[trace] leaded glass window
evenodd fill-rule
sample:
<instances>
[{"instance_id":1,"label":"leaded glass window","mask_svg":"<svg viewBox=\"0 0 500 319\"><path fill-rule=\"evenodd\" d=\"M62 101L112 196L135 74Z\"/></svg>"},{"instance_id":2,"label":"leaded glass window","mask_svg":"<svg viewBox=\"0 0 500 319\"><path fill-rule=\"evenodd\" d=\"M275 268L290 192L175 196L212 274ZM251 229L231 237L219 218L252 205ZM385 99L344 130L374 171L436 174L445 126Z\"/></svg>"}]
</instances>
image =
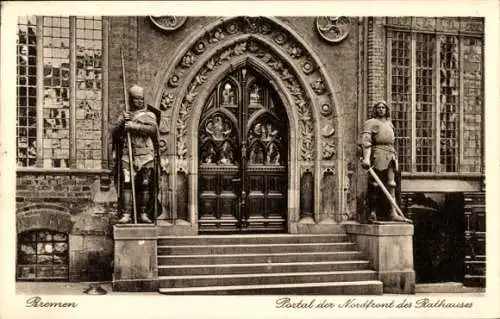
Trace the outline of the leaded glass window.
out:
<instances>
[{"instance_id":1,"label":"leaded glass window","mask_svg":"<svg viewBox=\"0 0 500 319\"><path fill-rule=\"evenodd\" d=\"M483 64L482 38L478 36L440 33L436 32L417 32L410 30L399 30L392 27L388 29L388 47L389 97L396 137L396 147L402 171L416 173L449 173L466 172L477 173L482 171L482 142L483 86L482 82Z\"/></svg>"},{"instance_id":2,"label":"leaded glass window","mask_svg":"<svg viewBox=\"0 0 500 319\"><path fill-rule=\"evenodd\" d=\"M17 137L17 162L19 167L65 168L96 169L101 168L102 154L102 70L103 30L101 17L65 17L51 16L37 17L19 17L18 26Z\"/></svg>"},{"instance_id":3,"label":"leaded glass window","mask_svg":"<svg viewBox=\"0 0 500 319\"><path fill-rule=\"evenodd\" d=\"M36 164L37 150L37 131L36 127L37 123L36 109L37 103L37 49L36 26L36 17L19 17L18 25L17 42L17 135L17 158L18 166L32 166Z\"/></svg>"},{"instance_id":4,"label":"leaded glass window","mask_svg":"<svg viewBox=\"0 0 500 319\"><path fill-rule=\"evenodd\" d=\"M397 34L392 38L391 69L391 76L392 94L391 98L392 102L392 118L395 129L395 141L396 147L399 151L399 158L400 166L403 171L408 171L411 163L411 127L412 123L411 112L411 57L410 34L401 32Z\"/></svg>"},{"instance_id":5,"label":"leaded glass window","mask_svg":"<svg viewBox=\"0 0 500 319\"><path fill-rule=\"evenodd\" d=\"M67 280L69 276L68 257L69 248L68 241L68 235L64 233L47 230L34 230L21 233L18 237L17 270L17 278L23 280L37 279L38 280Z\"/></svg>"}]
</instances>

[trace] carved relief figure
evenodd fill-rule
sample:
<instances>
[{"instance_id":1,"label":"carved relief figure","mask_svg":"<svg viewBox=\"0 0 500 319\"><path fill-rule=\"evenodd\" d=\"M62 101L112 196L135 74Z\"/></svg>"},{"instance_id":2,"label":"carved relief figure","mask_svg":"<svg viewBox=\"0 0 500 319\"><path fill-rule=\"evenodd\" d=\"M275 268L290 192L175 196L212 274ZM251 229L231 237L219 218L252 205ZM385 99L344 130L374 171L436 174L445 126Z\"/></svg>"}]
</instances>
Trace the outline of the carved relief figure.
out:
<instances>
[{"instance_id":1,"label":"carved relief figure","mask_svg":"<svg viewBox=\"0 0 500 319\"><path fill-rule=\"evenodd\" d=\"M256 145L253 145L251 149L250 154L249 163L252 164L263 164L264 162L264 154L261 146L260 147L260 144Z\"/></svg>"},{"instance_id":2,"label":"carved relief figure","mask_svg":"<svg viewBox=\"0 0 500 319\"><path fill-rule=\"evenodd\" d=\"M222 141L226 139L229 135L231 132L231 127L226 123L225 123L220 115L216 115L213 120L208 122L206 126L206 132L216 141Z\"/></svg>"},{"instance_id":3,"label":"carved relief figure","mask_svg":"<svg viewBox=\"0 0 500 319\"><path fill-rule=\"evenodd\" d=\"M373 108L374 116L364 123L360 138L360 145L362 148L362 167L368 170L372 170L384 185L379 185L373 175L369 176L368 190L367 191L369 211L368 221L372 222L378 220L383 220L403 222L409 221L405 217L398 214L395 206L391 204L383 190L382 186L385 187L395 201L396 199L396 189L399 185L396 182L396 175L398 172L398 163L396 153L394 146L394 128L391 120L389 107L385 101L380 101L375 104Z\"/></svg>"},{"instance_id":4,"label":"carved relief figure","mask_svg":"<svg viewBox=\"0 0 500 319\"><path fill-rule=\"evenodd\" d=\"M194 55L193 55L189 50L183 58L182 57L181 65L182 67L189 68L195 61Z\"/></svg>"},{"instance_id":5,"label":"carved relief figure","mask_svg":"<svg viewBox=\"0 0 500 319\"><path fill-rule=\"evenodd\" d=\"M223 90L222 94L223 100L223 104L228 104L233 105L234 103L234 92L231 85L232 84L226 83Z\"/></svg>"},{"instance_id":6,"label":"carved relief figure","mask_svg":"<svg viewBox=\"0 0 500 319\"><path fill-rule=\"evenodd\" d=\"M221 148L220 155L219 163L221 164L225 164L225 165L234 163L233 162L233 153L232 148L229 142L227 141L225 142L224 142Z\"/></svg>"},{"instance_id":7,"label":"carved relief figure","mask_svg":"<svg viewBox=\"0 0 500 319\"><path fill-rule=\"evenodd\" d=\"M280 154L278 146L274 143L270 143L267 150L266 165L280 165Z\"/></svg>"},{"instance_id":8,"label":"carved relief figure","mask_svg":"<svg viewBox=\"0 0 500 319\"><path fill-rule=\"evenodd\" d=\"M215 162L215 160L214 158L216 154L216 152L213 145L211 143L209 147L203 155L203 162L207 164L210 164Z\"/></svg>"},{"instance_id":9,"label":"carved relief figure","mask_svg":"<svg viewBox=\"0 0 500 319\"><path fill-rule=\"evenodd\" d=\"M281 159L280 148L281 138L278 136L279 132L271 123L256 123L249 137L249 150L250 148L249 163L252 164L280 165L280 157Z\"/></svg>"},{"instance_id":10,"label":"carved relief figure","mask_svg":"<svg viewBox=\"0 0 500 319\"><path fill-rule=\"evenodd\" d=\"M257 85L253 85L250 92L250 103L253 104L260 104L260 89Z\"/></svg>"}]
</instances>

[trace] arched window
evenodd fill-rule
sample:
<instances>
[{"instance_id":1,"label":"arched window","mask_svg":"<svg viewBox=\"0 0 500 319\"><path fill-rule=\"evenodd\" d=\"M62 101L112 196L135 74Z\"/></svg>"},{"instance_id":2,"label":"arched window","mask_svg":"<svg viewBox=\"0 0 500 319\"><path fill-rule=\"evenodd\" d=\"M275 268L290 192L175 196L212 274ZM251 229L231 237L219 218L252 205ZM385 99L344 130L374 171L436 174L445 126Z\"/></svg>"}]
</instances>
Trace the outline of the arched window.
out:
<instances>
[{"instance_id":1,"label":"arched window","mask_svg":"<svg viewBox=\"0 0 500 319\"><path fill-rule=\"evenodd\" d=\"M17 266L16 277L20 280L68 280L69 276L69 253L68 235L64 233L47 230L33 230L21 233L18 237Z\"/></svg>"}]
</instances>

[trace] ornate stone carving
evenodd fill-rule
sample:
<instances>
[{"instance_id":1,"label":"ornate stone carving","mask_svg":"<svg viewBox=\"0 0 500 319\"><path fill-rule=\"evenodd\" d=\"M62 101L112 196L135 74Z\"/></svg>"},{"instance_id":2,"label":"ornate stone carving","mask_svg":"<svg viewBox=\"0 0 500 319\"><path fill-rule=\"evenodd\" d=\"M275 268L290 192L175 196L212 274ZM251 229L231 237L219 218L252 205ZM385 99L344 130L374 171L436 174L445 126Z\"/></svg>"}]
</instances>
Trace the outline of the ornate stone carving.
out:
<instances>
[{"instance_id":1,"label":"ornate stone carving","mask_svg":"<svg viewBox=\"0 0 500 319\"><path fill-rule=\"evenodd\" d=\"M414 27L418 29L430 30L434 30L436 26L436 20L435 18L419 17L415 17L414 20Z\"/></svg>"},{"instance_id":2,"label":"ornate stone carving","mask_svg":"<svg viewBox=\"0 0 500 319\"><path fill-rule=\"evenodd\" d=\"M311 74L315 69L314 63L308 60L305 60L302 65L302 69L305 74Z\"/></svg>"},{"instance_id":3,"label":"ornate stone carving","mask_svg":"<svg viewBox=\"0 0 500 319\"><path fill-rule=\"evenodd\" d=\"M244 17L243 19L245 23L245 32L251 33L255 33L259 31L259 28L258 17Z\"/></svg>"},{"instance_id":4,"label":"ornate stone carving","mask_svg":"<svg viewBox=\"0 0 500 319\"><path fill-rule=\"evenodd\" d=\"M235 144L232 125L230 120L229 120L222 114L219 113L212 116L207 120L203 130L200 132L200 155L203 164L210 165L228 165L235 164L236 158L234 154L235 149L234 144Z\"/></svg>"},{"instance_id":5,"label":"ornate stone carving","mask_svg":"<svg viewBox=\"0 0 500 319\"><path fill-rule=\"evenodd\" d=\"M195 61L195 57L194 56L191 52L192 51L188 51L184 57L182 59L180 66L186 68L188 68L192 66Z\"/></svg>"},{"instance_id":6,"label":"ornate stone carving","mask_svg":"<svg viewBox=\"0 0 500 319\"><path fill-rule=\"evenodd\" d=\"M322 79L321 78L317 78L312 84L311 82L311 87L316 94L321 95L324 93L325 93L326 89L325 85Z\"/></svg>"},{"instance_id":7,"label":"ornate stone carving","mask_svg":"<svg viewBox=\"0 0 500 319\"><path fill-rule=\"evenodd\" d=\"M178 29L186 22L187 18L186 16L149 16L150 20L152 21L154 25L162 30L167 31L173 31Z\"/></svg>"},{"instance_id":8,"label":"ornate stone carving","mask_svg":"<svg viewBox=\"0 0 500 319\"><path fill-rule=\"evenodd\" d=\"M335 153L335 144L332 142L322 142L322 157L324 160L328 160L332 158Z\"/></svg>"},{"instance_id":9,"label":"ornate stone carving","mask_svg":"<svg viewBox=\"0 0 500 319\"><path fill-rule=\"evenodd\" d=\"M484 20L481 18L464 17L460 18L460 27L461 31L468 32L479 33L483 33L484 31Z\"/></svg>"},{"instance_id":10,"label":"ornate stone carving","mask_svg":"<svg viewBox=\"0 0 500 319\"><path fill-rule=\"evenodd\" d=\"M309 105L305 102L304 93L292 75L290 71L278 57L272 54L267 50L254 43L252 47L257 48L256 56L259 58L276 72L281 79L285 82L292 93L299 115L301 123L300 130L302 140L301 149L302 159L308 161L314 158L313 152L314 148L314 134L312 120L312 112ZM186 129L189 114L192 108L192 104L197 94L197 88L205 82L209 73L219 65L226 63L232 59L248 51L249 44L245 41L237 43L222 51L219 54L212 57L194 78L189 87L190 88L183 101L180 109L177 124L177 155L183 160L187 150L187 144L186 140L187 133Z\"/></svg>"},{"instance_id":11,"label":"ornate stone carving","mask_svg":"<svg viewBox=\"0 0 500 319\"><path fill-rule=\"evenodd\" d=\"M268 23L264 22L262 22L260 26L260 32L263 34L268 34L272 32L272 28Z\"/></svg>"},{"instance_id":12,"label":"ornate stone carving","mask_svg":"<svg viewBox=\"0 0 500 319\"><path fill-rule=\"evenodd\" d=\"M163 154L166 154L168 150L168 144L165 138L160 138L159 143L160 152Z\"/></svg>"},{"instance_id":13,"label":"ornate stone carving","mask_svg":"<svg viewBox=\"0 0 500 319\"><path fill-rule=\"evenodd\" d=\"M224 88L222 94L222 104L225 105L233 105L235 102L235 97L234 90L229 82L224 85Z\"/></svg>"},{"instance_id":14,"label":"ornate stone carving","mask_svg":"<svg viewBox=\"0 0 500 319\"><path fill-rule=\"evenodd\" d=\"M439 31L447 31L454 32L458 31L460 23L459 22L458 18L446 17L447 18L442 17L444 18L438 18L436 28Z\"/></svg>"},{"instance_id":15,"label":"ornate stone carving","mask_svg":"<svg viewBox=\"0 0 500 319\"><path fill-rule=\"evenodd\" d=\"M226 32L231 35L239 32L239 27L237 23L235 22L230 22L232 23L228 23L226 27Z\"/></svg>"},{"instance_id":16,"label":"ornate stone carving","mask_svg":"<svg viewBox=\"0 0 500 319\"><path fill-rule=\"evenodd\" d=\"M303 55L303 51L301 47L295 43L291 43L288 48L287 51L291 57L297 59L302 57Z\"/></svg>"},{"instance_id":17,"label":"ornate stone carving","mask_svg":"<svg viewBox=\"0 0 500 319\"><path fill-rule=\"evenodd\" d=\"M279 132L271 122L261 121L252 126L248 137L249 157L249 164L274 165L281 165L281 137L279 136Z\"/></svg>"},{"instance_id":18,"label":"ornate stone carving","mask_svg":"<svg viewBox=\"0 0 500 319\"><path fill-rule=\"evenodd\" d=\"M323 137L332 137L335 132L334 128L329 124L325 124L321 130L321 133Z\"/></svg>"},{"instance_id":19,"label":"ornate stone carving","mask_svg":"<svg viewBox=\"0 0 500 319\"><path fill-rule=\"evenodd\" d=\"M170 124L171 118L167 117L162 117L160 121L159 130L160 133L165 133L163 134L170 132Z\"/></svg>"},{"instance_id":20,"label":"ornate stone carving","mask_svg":"<svg viewBox=\"0 0 500 319\"><path fill-rule=\"evenodd\" d=\"M286 35L284 33L280 32L279 32L274 36L274 40L277 44L282 45L286 42Z\"/></svg>"},{"instance_id":21,"label":"ornate stone carving","mask_svg":"<svg viewBox=\"0 0 500 319\"><path fill-rule=\"evenodd\" d=\"M160 105L160 109L164 111L170 109L172 106L174 100L174 96L172 93L168 93L165 91L164 91L161 98Z\"/></svg>"},{"instance_id":22,"label":"ornate stone carving","mask_svg":"<svg viewBox=\"0 0 500 319\"><path fill-rule=\"evenodd\" d=\"M326 104L322 104L321 107L320 111L322 115L326 117L331 115L333 113L333 109L332 108L329 104L325 103Z\"/></svg>"},{"instance_id":23,"label":"ornate stone carving","mask_svg":"<svg viewBox=\"0 0 500 319\"><path fill-rule=\"evenodd\" d=\"M171 76L168 82L168 85L173 88L176 88L179 84L180 78L178 74L175 74Z\"/></svg>"},{"instance_id":24,"label":"ornate stone carving","mask_svg":"<svg viewBox=\"0 0 500 319\"><path fill-rule=\"evenodd\" d=\"M210 32L210 36L208 42L211 43L216 43L223 40L224 38L224 34L221 28L218 28L212 32Z\"/></svg>"},{"instance_id":25,"label":"ornate stone carving","mask_svg":"<svg viewBox=\"0 0 500 319\"><path fill-rule=\"evenodd\" d=\"M340 42L345 39L348 35L350 30L350 19L344 16L336 17L328 16L330 17L317 17L315 21L317 31L322 38L330 43L336 43Z\"/></svg>"},{"instance_id":26,"label":"ornate stone carving","mask_svg":"<svg viewBox=\"0 0 500 319\"><path fill-rule=\"evenodd\" d=\"M204 33L184 54L172 71L168 81L169 93L173 94L171 100L165 92L160 105L164 110L169 110L172 106L181 83L185 83L184 76L191 73L188 69L193 67L195 60L202 59L206 61L192 80L184 85L186 92L177 111L176 130L176 153L180 160L184 160L188 147L188 134L186 128L190 120L193 104L205 81L209 81L210 73L223 65L227 65L236 57L246 54L253 55L270 68L282 82L292 100L292 105L297 111L299 123L298 129L299 147L299 159L303 161L313 160L315 156L315 141L313 115L312 109L313 105L306 92L297 79L295 70L299 70L306 81L317 95L323 95L328 89L325 84L321 68L317 67L316 61L296 38L284 28L268 18L258 17L241 17L227 20ZM321 101L320 113L324 116L330 116L333 112L334 103L329 96ZM265 44L256 39L235 41L236 37L249 33L254 34L259 38L265 38L269 44ZM291 65L272 50L277 50L290 57ZM332 137L323 137L322 141L331 141ZM207 51L214 52L212 56L206 56ZM268 45L275 48L271 50ZM273 47L272 43L278 44Z\"/></svg>"},{"instance_id":27,"label":"ornate stone carving","mask_svg":"<svg viewBox=\"0 0 500 319\"><path fill-rule=\"evenodd\" d=\"M204 41L202 40L200 40L194 45L193 50L196 54L202 54L206 49L206 45Z\"/></svg>"},{"instance_id":28,"label":"ornate stone carving","mask_svg":"<svg viewBox=\"0 0 500 319\"><path fill-rule=\"evenodd\" d=\"M389 17L388 19L388 23L389 25L406 26L410 27L412 23L412 17Z\"/></svg>"}]
</instances>

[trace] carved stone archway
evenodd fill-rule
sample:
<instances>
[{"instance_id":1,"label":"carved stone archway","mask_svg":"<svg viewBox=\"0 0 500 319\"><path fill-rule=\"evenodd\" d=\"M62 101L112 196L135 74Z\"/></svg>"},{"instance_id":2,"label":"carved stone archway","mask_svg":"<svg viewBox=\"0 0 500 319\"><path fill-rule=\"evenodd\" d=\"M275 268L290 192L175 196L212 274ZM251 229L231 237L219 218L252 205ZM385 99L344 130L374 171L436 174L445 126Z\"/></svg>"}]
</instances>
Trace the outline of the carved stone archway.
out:
<instances>
[{"instance_id":1,"label":"carved stone archway","mask_svg":"<svg viewBox=\"0 0 500 319\"><path fill-rule=\"evenodd\" d=\"M342 211L342 136L337 118L338 110L330 80L319 60L305 42L279 20L272 18L237 17L222 19L207 27L199 34L183 45L167 70L162 74L163 86L157 89L155 104L162 112L162 120L160 125L162 162L170 176L169 180L174 196L178 193L180 187L188 187L184 190L189 194L187 212L178 212L175 198L171 206L177 217L195 224L197 204L196 191L198 120L207 95L224 75L242 65L249 65L258 70L270 81L284 103L290 123L290 147L291 151L289 165L289 222L294 223L300 221L310 223L320 222L327 223L340 219L335 215ZM310 211L302 211L301 203L310 199ZM310 195L303 182L314 185ZM179 184L177 174L183 174L185 180Z\"/></svg>"}]
</instances>

